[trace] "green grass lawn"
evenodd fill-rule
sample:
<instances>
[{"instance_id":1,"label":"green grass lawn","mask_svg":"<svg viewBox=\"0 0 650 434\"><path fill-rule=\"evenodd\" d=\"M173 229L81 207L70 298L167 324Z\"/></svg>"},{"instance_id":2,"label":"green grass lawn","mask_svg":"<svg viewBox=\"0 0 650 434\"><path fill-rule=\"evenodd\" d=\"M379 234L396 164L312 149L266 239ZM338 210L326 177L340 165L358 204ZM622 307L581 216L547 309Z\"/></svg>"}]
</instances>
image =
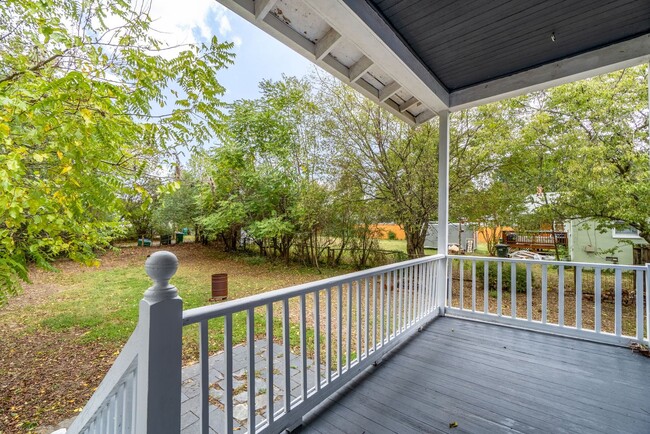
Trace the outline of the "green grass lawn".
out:
<instances>
[{"instance_id":1,"label":"green grass lawn","mask_svg":"<svg viewBox=\"0 0 650 434\"><path fill-rule=\"evenodd\" d=\"M138 319L138 306L144 291L152 284L144 270L145 257L157 249L133 247L105 255L99 268L88 268L68 262L59 263L60 272L32 272L32 283L26 286L24 292L0 309L0 376L3 380L3 393L0 397L0 432L22 432L43 424L54 423L69 417L85 403L136 326ZM179 268L171 283L178 287L185 309L211 304L211 274L227 272L229 276L229 300L325 278L351 271L347 269L317 269L241 255L226 255L211 247L188 244L166 248L179 256ZM184 327L184 360L189 363L198 358L197 326ZM215 351L223 348L223 320L211 320L210 325L210 349ZM246 312L234 315L233 342L244 342L246 334ZM266 318L262 311L255 311L256 334L264 336ZM299 328L292 313L290 332L291 345L295 347L299 341ZM275 335L281 337L281 323L275 318ZM290 310L295 311L297 303L292 303ZM308 330L308 336L312 338L314 331Z\"/></svg>"}]
</instances>

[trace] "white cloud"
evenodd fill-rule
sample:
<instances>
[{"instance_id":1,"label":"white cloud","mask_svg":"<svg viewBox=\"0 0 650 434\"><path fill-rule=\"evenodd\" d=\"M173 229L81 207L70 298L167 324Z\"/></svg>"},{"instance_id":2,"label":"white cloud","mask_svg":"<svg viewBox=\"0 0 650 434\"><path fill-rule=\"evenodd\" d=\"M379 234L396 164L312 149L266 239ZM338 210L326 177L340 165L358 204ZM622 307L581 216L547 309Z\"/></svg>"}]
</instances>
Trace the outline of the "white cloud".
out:
<instances>
[{"instance_id":1,"label":"white cloud","mask_svg":"<svg viewBox=\"0 0 650 434\"><path fill-rule=\"evenodd\" d=\"M225 36L232 30L230 22L227 16L226 15L222 15L219 19L219 32L221 36Z\"/></svg>"},{"instance_id":2,"label":"white cloud","mask_svg":"<svg viewBox=\"0 0 650 434\"><path fill-rule=\"evenodd\" d=\"M226 15L227 9L214 0L187 0L183 1L173 0L151 0L151 8L149 14L153 22L152 27L155 32L155 36L170 46L185 44L197 43L202 39L210 39L213 33L211 26L215 21L219 23L219 31L223 36L231 31L230 23ZM175 55L177 50L171 50Z\"/></svg>"},{"instance_id":3,"label":"white cloud","mask_svg":"<svg viewBox=\"0 0 650 434\"><path fill-rule=\"evenodd\" d=\"M237 47L241 46L243 42L241 37L237 35L234 35L231 39L235 46Z\"/></svg>"}]
</instances>

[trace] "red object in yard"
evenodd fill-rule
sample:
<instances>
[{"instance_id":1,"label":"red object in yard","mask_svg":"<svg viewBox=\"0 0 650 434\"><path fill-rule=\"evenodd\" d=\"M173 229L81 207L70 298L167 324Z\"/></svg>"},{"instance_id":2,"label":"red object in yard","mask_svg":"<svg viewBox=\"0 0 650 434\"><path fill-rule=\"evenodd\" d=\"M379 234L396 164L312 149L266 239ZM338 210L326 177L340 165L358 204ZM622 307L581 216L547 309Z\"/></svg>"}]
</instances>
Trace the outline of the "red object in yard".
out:
<instances>
[{"instance_id":1,"label":"red object in yard","mask_svg":"<svg viewBox=\"0 0 650 434\"><path fill-rule=\"evenodd\" d=\"M227 298L228 294L228 275L225 273L221 273L217 274L212 274L212 301L219 300L223 300Z\"/></svg>"}]
</instances>

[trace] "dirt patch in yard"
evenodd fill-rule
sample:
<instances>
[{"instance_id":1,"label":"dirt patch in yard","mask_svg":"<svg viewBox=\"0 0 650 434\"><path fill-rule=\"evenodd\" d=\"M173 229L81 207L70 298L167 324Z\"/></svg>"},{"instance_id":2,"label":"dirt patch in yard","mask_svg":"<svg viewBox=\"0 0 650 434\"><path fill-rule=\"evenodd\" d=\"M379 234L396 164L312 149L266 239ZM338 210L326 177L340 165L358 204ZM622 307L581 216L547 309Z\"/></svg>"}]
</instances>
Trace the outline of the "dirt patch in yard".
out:
<instances>
[{"instance_id":1,"label":"dirt patch in yard","mask_svg":"<svg viewBox=\"0 0 650 434\"><path fill-rule=\"evenodd\" d=\"M74 330L62 333L40 330L29 334L15 334L3 332L3 337L0 341L0 379L0 432L10 433L30 431L40 425L54 424L74 413L86 403L117 355L119 345L102 343L78 345L77 340L82 331Z\"/></svg>"}]
</instances>

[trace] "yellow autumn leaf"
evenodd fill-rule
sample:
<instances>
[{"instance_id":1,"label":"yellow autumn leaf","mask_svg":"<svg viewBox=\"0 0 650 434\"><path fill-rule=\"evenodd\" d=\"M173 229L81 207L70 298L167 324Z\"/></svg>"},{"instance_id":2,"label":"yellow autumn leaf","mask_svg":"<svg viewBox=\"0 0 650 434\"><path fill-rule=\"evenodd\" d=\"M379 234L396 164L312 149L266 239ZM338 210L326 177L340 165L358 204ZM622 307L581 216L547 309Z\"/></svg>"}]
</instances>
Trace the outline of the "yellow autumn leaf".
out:
<instances>
[{"instance_id":1,"label":"yellow autumn leaf","mask_svg":"<svg viewBox=\"0 0 650 434\"><path fill-rule=\"evenodd\" d=\"M5 133L3 134L8 135L10 131L10 129L9 125L4 123L0 123L0 132Z\"/></svg>"},{"instance_id":2,"label":"yellow autumn leaf","mask_svg":"<svg viewBox=\"0 0 650 434\"><path fill-rule=\"evenodd\" d=\"M57 151L57 155L60 161L63 157L63 153L61 151Z\"/></svg>"},{"instance_id":3,"label":"yellow autumn leaf","mask_svg":"<svg viewBox=\"0 0 650 434\"><path fill-rule=\"evenodd\" d=\"M71 170L72 168L72 166L65 166L62 170L60 174L65 174Z\"/></svg>"}]
</instances>

